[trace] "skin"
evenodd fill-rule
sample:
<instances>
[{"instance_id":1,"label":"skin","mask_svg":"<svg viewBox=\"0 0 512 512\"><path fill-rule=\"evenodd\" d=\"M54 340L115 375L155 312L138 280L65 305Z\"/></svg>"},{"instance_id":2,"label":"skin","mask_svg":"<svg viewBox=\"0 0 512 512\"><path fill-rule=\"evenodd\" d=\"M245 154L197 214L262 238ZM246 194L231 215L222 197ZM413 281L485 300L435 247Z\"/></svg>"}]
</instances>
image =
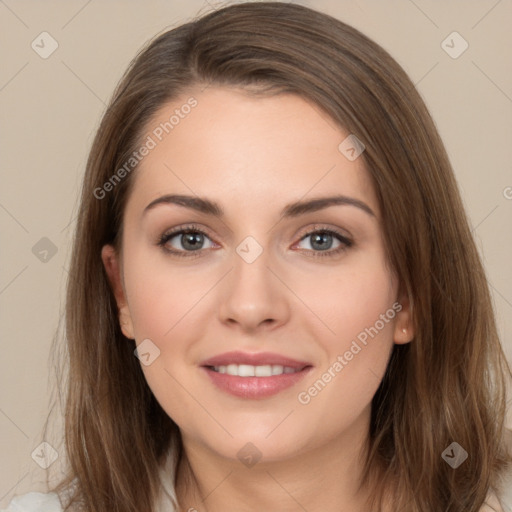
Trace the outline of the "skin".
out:
<instances>
[{"instance_id":1,"label":"skin","mask_svg":"<svg viewBox=\"0 0 512 512\"><path fill-rule=\"evenodd\" d=\"M150 366L142 366L147 381L160 404L181 430L186 456L177 487L183 510L248 512L257 510L363 512L366 493L357 491L361 470L361 455L367 441L372 399L384 375L393 345L407 343L414 337L409 304L386 260L378 200L362 158L350 162L337 148L348 135L317 107L293 94L256 98L237 88L211 86L200 92L199 88L161 108L145 131L147 135L193 94L199 104L144 158L136 172L134 188L126 204L121 254L108 244L101 253L119 308L119 319L124 334L138 344L149 337L161 353ZM214 386L198 366L209 357L236 349L251 352L271 351L311 363L313 370L300 383L269 398L256 400L232 397ZM360 332L374 324L397 301L403 308L306 406L297 400L298 393L308 389L350 346ZM166 252L156 242L163 233L192 222L207 232L199 257L178 257ZM280 219L280 211L288 202L340 194L361 200L375 213L375 217L352 205L337 205L293 218ZM161 204L142 214L146 206L158 197L170 193L203 196L218 202L225 211L224 219L172 204ZM322 252L307 233L316 228L338 230L354 244L336 255L314 258L311 253ZM261 255L249 265L235 249L249 235L264 249ZM263 455L257 464L248 469L238 458L236 453L250 441ZM186 253L179 234L166 246ZM331 252L343 244L333 237ZM185 475L192 476L191 485L185 486Z\"/></svg>"}]
</instances>

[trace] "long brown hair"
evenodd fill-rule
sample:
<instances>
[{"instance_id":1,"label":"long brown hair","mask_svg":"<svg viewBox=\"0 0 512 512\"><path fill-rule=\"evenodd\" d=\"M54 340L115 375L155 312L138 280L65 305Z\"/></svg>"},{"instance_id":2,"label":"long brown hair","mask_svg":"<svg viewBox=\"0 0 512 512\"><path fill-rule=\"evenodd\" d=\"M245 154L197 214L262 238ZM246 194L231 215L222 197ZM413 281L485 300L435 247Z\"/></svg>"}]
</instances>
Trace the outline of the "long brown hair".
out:
<instances>
[{"instance_id":1,"label":"long brown hair","mask_svg":"<svg viewBox=\"0 0 512 512\"><path fill-rule=\"evenodd\" d=\"M416 336L411 343L395 346L384 378L373 400L367 455L363 482L372 492L369 510L380 510L383 497L392 491L394 510L413 512L477 512L512 461L505 444L506 385L511 374L499 340L486 276L471 234L448 156L425 104L405 72L387 52L356 29L326 15L294 3L253 2L228 6L157 36L136 56L117 87L100 124L89 155L81 195L67 288L65 364L69 371L65 407L65 450L69 459L66 476L53 491L72 490L66 511L79 504L88 512L154 512L159 491L158 471L170 450L178 462L182 455L179 429L155 399L146 382L132 343L123 336L119 326L117 308L100 256L102 245L113 242L119 250L123 213L136 168L104 193L97 193L140 146L148 122L160 107L199 84L233 85L268 94L295 93L313 102L346 131L355 134L367 147L362 155L379 199L388 257L410 299ZM444 461L441 454L454 441L470 454L456 470Z\"/></svg>"}]
</instances>

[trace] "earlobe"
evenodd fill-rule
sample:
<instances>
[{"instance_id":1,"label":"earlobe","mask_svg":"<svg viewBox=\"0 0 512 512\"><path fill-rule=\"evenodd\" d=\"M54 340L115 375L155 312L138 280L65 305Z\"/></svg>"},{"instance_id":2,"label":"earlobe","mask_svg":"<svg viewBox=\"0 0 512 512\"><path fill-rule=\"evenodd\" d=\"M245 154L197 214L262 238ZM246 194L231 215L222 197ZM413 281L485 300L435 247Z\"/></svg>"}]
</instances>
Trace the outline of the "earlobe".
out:
<instances>
[{"instance_id":1,"label":"earlobe","mask_svg":"<svg viewBox=\"0 0 512 512\"><path fill-rule=\"evenodd\" d=\"M132 321L124 291L121 276L121 271L119 258L113 246L108 244L102 247L101 256L109 281L112 290L118 307L118 315L121 329L124 335L130 339L135 339Z\"/></svg>"},{"instance_id":2,"label":"earlobe","mask_svg":"<svg viewBox=\"0 0 512 512\"><path fill-rule=\"evenodd\" d=\"M394 332L394 342L397 344L405 344L410 342L415 336L412 311L412 304L406 291L403 289L397 301L400 305L400 309L397 314L396 317Z\"/></svg>"}]
</instances>

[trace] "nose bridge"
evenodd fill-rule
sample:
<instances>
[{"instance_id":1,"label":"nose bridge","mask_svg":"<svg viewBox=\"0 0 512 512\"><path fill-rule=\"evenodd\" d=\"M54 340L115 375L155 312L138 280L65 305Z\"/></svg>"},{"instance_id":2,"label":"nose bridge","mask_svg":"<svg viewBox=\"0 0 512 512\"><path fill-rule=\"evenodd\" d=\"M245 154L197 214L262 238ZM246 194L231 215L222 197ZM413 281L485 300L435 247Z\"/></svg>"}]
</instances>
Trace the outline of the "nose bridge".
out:
<instances>
[{"instance_id":1,"label":"nose bridge","mask_svg":"<svg viewBox=\"0 0 512 512\"><path fill-rule=\"evenodd\" d=\"M235 292L238 297L246 302L246 307L253 303L252 307L255 308L259 304L259 309L265 303L269 303L272 288L270 267L272 258L268 244L265 247L261 244L252 236L247 236L235 249L233 260L232 292Z\"/></svg>"},{"instance_id":2,"label":"nose bridge","mask_svg":"<svg viewBox=\"0 0 512 512\"><path fill-rule=\"evenodd\" d=\"M242 285L240 291L250 294L250 290L245 288L254 288L257 293L269 287L269 268L272 259L268 243L265 247L261 244L252 236L247 236L236 248L233 258L234 272L233 279L235 286ZM260 290L255 289L260 287Z\"/></svg>"},{"instance_id":3,"label":"nose bridge","mask_svg":"<svg viewBox=\"0 0 512 512\"><path fill-rule=\"evenodd\" d=\"M221 320L239 323L245 328L253 329L263 322L280 323L285 319L288 309L286 304L285 287L273 274L271 270L273 259L270 248L266 247L252 236L247 236L236 246L232 260L233 267L227 279L220 309Z\"/></svg>"}]
</instances>

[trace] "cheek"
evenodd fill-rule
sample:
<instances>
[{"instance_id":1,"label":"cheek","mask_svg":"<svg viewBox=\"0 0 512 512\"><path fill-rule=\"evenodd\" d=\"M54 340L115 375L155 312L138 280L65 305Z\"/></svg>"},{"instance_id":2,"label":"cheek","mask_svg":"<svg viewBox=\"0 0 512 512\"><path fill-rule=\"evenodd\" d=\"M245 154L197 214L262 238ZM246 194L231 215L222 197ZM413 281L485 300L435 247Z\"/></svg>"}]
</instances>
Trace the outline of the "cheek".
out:
<instances>
[{"instance_id":1,"label":"cheek","mask_svg":"<svg viewBox=\"0 0 512 512\"><path fill-rule=\"evenodd\" d=\"M149 249L132 244L130 257L125 266L124 273L131 318L134 326L136 341L148 338L162 341L170 337L181 325L182 321L187 319L196 304L212 285L208 283L207 275L194 272L191 266L187 268L174 260L172 261L158 249Z\"/></svg>"},{"instance_id":2,"label":"cheek","mask_svg":"<svg viewBox=\"0 0 512 512\"><path fill-rule=\"evenodd\" d=\"M135 249L130 254L129 262L125 267L124 272L131 317L137 345L149 338L159 350L159 355L148 365L141 364L147 383L157 399L169 416L178 422L198 413L197 406L186 390L194 388L194 383L190 381L188 362L189 346L193 341L198 339L201 322L197 322L197 315L200 310L201 300L214 283L214 275L207 281L208 276L187 270L159 255L155 256L155 251L146 251Z\"/></svg>"},{"instance_id":3,"label":"cheek","mask_svg":"<svg viewBox=\"0 0 512 512\"><path fill-rule=\"evenodd\" d=\"M317 276L317 284L322 284L322 293L317 293L311 307L326 325L312 331L325 356L321 365L309 381L305 382L298 397L298 401L309 413L318 412L311 417L324 417L325 413L331 417L333 426L359 414L371 401L384 375L392 348L395 319L400 306L396 302L396 282L380 256L372 258L361 258L358 263L332 274L329 279L321 274ZM305 286L301 293L307 293Z\"/></svg>"},{"instance_id":4,"label":"cheek","mask_svg":"<svg viewBox=\"0 0 512 512\"><path fill-rule=\"evenodd\" d=\"M353 339L377 322L383 338L390 337L395 311L390 311L385 320L391 320L382 325L380 319L392 306L396 298L397 289L396 282L387 267L381 251L356 254L338 267L320 268L313 279L305 273L297 282L295 289L300 297L306 298L305 302L315 315L307 315L311 318L317 318L317 337L328 350L342 350Z\"/></svg>"}]
</instances>

